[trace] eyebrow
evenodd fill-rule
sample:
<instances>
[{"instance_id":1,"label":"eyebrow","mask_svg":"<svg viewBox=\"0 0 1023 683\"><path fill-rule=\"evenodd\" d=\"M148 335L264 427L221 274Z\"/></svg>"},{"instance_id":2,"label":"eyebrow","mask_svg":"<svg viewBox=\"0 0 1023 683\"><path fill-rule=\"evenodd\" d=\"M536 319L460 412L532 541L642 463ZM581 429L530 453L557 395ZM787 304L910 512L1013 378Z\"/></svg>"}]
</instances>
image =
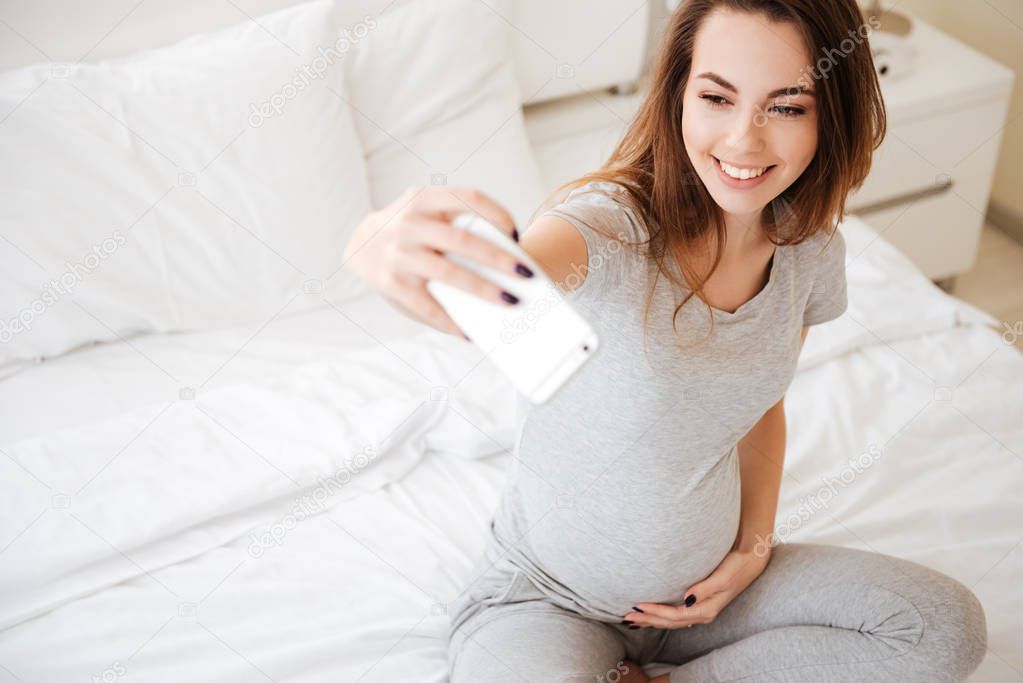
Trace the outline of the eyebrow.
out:
<instances>
[{"instance_id":1,"label":"eyebrow","mask_svg":"<svg viewBox=\"0 0 1023 683\"><path fill-rule=\"evenodd\" d=\"M804 94L812 96L816 95L815 90L801 86L793 86L786 88L782 88L771 91L766 98L770 99L795 92L795 94ZM712 72L705 72L698 75L697 78L703 78L709 80L734 93L738 93L737 88L721 76Z\"/></svg>"}]
</instances>

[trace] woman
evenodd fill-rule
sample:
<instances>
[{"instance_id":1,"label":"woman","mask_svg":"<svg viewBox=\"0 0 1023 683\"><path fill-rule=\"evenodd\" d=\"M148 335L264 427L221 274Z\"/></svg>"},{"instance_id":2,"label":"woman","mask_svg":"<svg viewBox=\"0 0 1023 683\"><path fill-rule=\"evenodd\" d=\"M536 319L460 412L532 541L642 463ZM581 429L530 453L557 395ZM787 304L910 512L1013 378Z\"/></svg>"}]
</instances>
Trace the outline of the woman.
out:
<instances>
[{"instance_id":1,"label":"woman","mask_svg":"<svg viewBox=\"0 0 1023 683\"><path fill-rule=\"evenodd\" d=\"M654 681L960 681L978 666L986 650L985 618L977 598L956 580L918 564L869 551L783 541L772 536L786 440L784 401L808 327L838 317L846 308L844 241L835 227L848 193L861 185L887 125L862 16L854 0L693 0L676 9L661 45L650 93L617 149L599 171L562 186L569 196L532 222L521 243L597 329L603 343L589 362L547 403L533 408L519 398L526 416L486 550L450 611L449 655L452 681L649 681L638 665L657 660L678 666ZM405 286L438 273L435 251L403 275ZM435 222L423 232L441 252L455 246ZM514 258L490 253L493 264L514 273ZM428 305L422 298L400 304L425 318ZM481 212L507 227L506 217L489 204ZM385 275L395 301L399 277ZM436 318L437 327L453 328L450 319ZM501 301L490 283L482 293ZM581 283L573 274L586 265Z\"/></svg>"}]
</instances>

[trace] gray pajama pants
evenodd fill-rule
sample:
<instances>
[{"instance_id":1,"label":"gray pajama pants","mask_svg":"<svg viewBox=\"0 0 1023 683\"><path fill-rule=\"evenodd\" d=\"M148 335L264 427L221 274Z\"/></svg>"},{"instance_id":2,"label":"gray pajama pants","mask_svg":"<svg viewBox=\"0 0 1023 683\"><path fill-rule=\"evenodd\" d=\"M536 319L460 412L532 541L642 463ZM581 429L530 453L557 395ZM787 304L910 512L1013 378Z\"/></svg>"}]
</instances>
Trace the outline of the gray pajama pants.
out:
<instances>
[{"instance_id":1,"label":"gray pajama pants","mask_svg":"<svg viewBox=\"0 0 1023 683\"><path fill-rule=\"evenodd\" d=\"M764 572L710 623L678 629L645 628L630 630L627 626L595 620L553 604L524 573L503 558L482 557L467 587L453 605L448 647L451 683L544 682L616 683L628 673L622 662L678 664L670 673L671 683L721 681L850 682L932 683L964 680L984 659L987 639L985 616L979 601L967 587L946 575L913 562L878 553L817 544L791 543L777 545Z\"/></svg>"}]
</instances>

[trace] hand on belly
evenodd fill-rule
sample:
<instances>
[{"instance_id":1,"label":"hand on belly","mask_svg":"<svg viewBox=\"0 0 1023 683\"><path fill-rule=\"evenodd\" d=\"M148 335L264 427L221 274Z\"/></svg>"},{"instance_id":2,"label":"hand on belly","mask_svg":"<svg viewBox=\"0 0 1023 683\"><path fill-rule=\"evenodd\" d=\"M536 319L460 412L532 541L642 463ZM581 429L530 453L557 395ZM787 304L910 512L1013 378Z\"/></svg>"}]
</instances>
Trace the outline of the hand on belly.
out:
<instances>
[{"instance_id":1,"label":"hand on belly","mask_svg":"<svg viewBox=\"0 0 1023 683\"><path fill-rule=\"evenodd\" d=\"M770 554L751 550L730 550L708 577L687 588L684 592L685 598L681 605L652 602L640 602L634 605L630 611L623 615L623 621L631 622L630 628L647 626L666 629L683 628L712 622L722 610L741 593L764 571L770 560Z\"/></svg>"}]
</instances>

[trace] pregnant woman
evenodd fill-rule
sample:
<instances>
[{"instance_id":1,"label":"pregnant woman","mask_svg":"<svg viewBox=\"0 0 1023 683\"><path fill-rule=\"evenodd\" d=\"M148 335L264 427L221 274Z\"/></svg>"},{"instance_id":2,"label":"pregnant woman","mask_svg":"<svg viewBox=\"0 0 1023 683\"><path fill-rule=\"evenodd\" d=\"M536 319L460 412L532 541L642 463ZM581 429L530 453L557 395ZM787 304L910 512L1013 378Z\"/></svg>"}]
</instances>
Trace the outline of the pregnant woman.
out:
<instances>
[{"instance_id":1,"label":"pregnant woman","mask_svg":"<svg viewBox=\"0 0 1023 683\"><path fill-rule=\"evenodd\" d=\"M843 217L845 196L862 184L887 123L867 40L870 29L853 0L691 0L675 10L662 42L649 94L617 149L599 171L559 187L559 204L542 212L522 235L522 244L601 335L599 351L545 405L520 404L524 417L508 479L484 551L459 597L450 606L449 658L452 682L647 681L639 665L656 661L676 666L654 681L896 681L900 683L964 680L980 663L986 650L985 618L977 598L958 581L916 563L864 550L783 541L773 535L786 440L784 400L808 327L836 318L847 308L844 240L834 224ZM364 245L381 236L352 267L409 313L451 332L458 330L422 289L423 278L437 276L437 251L456 250L513 273L515 258L474 242L459 243L435 219L465 208L458 200L442 207L437 191L422 198L407 193L399 219L382 231L380 214L366 221L353 241ZM460 271L450 282L502 303L495 286ZM507 214L477 193L471 197L484 215L511 232Z\"/></svg>"}]
</instances>

